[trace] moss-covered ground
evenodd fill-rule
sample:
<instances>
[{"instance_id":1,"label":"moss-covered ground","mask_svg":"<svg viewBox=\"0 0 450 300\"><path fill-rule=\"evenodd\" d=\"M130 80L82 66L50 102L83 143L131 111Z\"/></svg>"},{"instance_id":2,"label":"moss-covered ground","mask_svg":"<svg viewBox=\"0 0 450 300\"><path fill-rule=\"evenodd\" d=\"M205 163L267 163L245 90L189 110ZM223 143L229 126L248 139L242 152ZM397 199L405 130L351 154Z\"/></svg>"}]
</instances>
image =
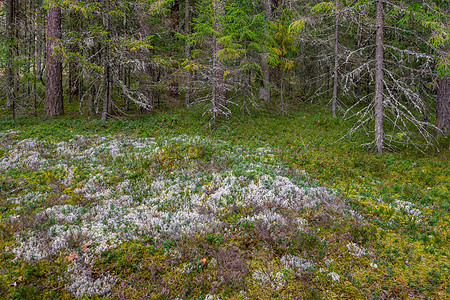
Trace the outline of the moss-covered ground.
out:
<instances>
[{"instance_id":1,"label":"moss-covered ground","mask_svg":"<svg viewBox=\"0 0 450 300\"><path fill-rule=\"evenodd\" d=\"M211 130L198 110L161 112L135 118L113 119L104 124L95 118L66 116L50 120L28 117L11 118L4 116L0 123L0 299L71 299L76 297L99 299L450 299L450 242L449 238L450 208L450 173L448 137L439 137L440 146L423 151L405 145L395 151L379 155L360 145L370 141L370 137L358 134L342 138L352 125L352 120L332 119L327 111L305 107L301 112L285 117L265 114L237 117L221 122L216 130Z\"/></svg>"}]
</instances>

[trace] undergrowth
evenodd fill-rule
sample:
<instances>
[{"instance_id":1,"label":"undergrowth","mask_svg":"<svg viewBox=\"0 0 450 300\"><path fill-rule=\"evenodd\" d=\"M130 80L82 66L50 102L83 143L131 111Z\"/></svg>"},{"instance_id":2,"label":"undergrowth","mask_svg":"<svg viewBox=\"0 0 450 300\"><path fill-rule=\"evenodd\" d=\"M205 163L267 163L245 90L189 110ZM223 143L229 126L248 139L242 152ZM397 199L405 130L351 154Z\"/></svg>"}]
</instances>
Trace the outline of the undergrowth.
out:
<instances>
[{"instance_id":1,"label":"undergrowth","mask_svg":"<svg viewBox=\"0 0 450 300\"><path fill-rule=\"evenodd\" d=\"M396 152L379 155L359 146L370 138L359 134L342 138L351 126L351 120L334 119L316 108L306 108L301 112L287 118L262 114L249 117L238 117L223 122L214 132L202 121L200 111L161 112L132 119L112 119L105 123L87 117L73 118L69 116L43 121L36 118L2 119L0 136L0 298L19 299L70 299L76 297L131 299L316 299L320 298L383 299L444 299L450 297L449 243L450 177L448 137L440 137L440 146L423 152L406 146Z\"/></svg>"}]
</instances>

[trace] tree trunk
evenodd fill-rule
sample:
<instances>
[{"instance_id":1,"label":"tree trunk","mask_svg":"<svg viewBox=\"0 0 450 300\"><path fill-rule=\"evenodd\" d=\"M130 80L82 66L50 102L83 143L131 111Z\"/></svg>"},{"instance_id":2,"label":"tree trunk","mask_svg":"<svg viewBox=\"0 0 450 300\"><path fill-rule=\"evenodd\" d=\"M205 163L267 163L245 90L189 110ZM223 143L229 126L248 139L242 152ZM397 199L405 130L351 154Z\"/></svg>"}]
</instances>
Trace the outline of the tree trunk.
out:
<instances>
[{"instance_id":1,"label":"tree trunk","mask_svg":"<svg viewBox=\"0 0 450 300\"><path fill-rule=\"evenodd\" d=\"M74 55L80 51L80 47L77 41L71 41L69 48L71 55L69 63L69 82L68 97L69 95L68 101L71 102L72 97L80 95L79 90L79 82L80 70L78 60ZM76 32L80 30L80 16L78 12L72 11L70 14L70 24L72 32Z\"/></svg>"},{"instance_id":2,"label":"tree trunk","mask_svg":"<svg viewBox=\"0 0 450 300\"><path fill-rule=\"evenodd\" d=\"M336 118L336 110L338 98L338 78L339 56L339 7L337 7L337 9L335 19L335 39L334 60L334 67L333 84L333 88L332 107L332 116Z\"/></svg>"},{"instance_id":3,"label":"tree trunk","mask_svg":"<svg viewBox=\"0 0 450 300\"><path fill-rule=\"evenodd\" d=\"M109 46L106 46L107 49L105 50L106 52L104 71L104 96L103 105L102 116L101 120L103 121L107 121L111 109L110 104L110 76L109 55Z\"/></svg>"},{"instance_id":4,"label":"tree trunk","mask_svg":"<svg viewBox=\"0 0 450 300\"><path fill-rule=\"evenodd\" d=\"M438 87L437 102L436 111L437 127L446 135L450 130L450 76L445 76L444 78L438 79Z\"/></svg>"},{"instance_id":5,"label":"tree trunk","mask_svg":"<svg viewBox=\"0 0 450 300\"><path fill-rule=\"evenodd\" d=\"M280 97L281 111L283 116L286 115L287 111L286 104L284 100L284 86L283 81L284 73L283 68L284 67L280 66Z\"/></svg>"},{"instance_id":6,"label":"tree trunk","mask_svg":"<svg viewBox=\"0 0 450 300\"><path fill-rule=\"evenodd\" d=\"M191 70L187 70L187 75L186 79L187 83L186 82L185 99L185 106L188 107L190 106L190 101L191 87ZM189 0L185 0L185 35L188 35L190 32L190 28L189 24L190 18L190 9ZM190 47L188 43L186 41L185 48L185 55L186 59L190 59Z\"/></svg>"},{"instance_id":7,"label":"tree trunk","mask_svg":"<svg viewBox=\"0 0 450 300\"><path fill-rule=\"evenodd\" d=\"M107 8L106 15L104 20L104 24L107 35L107 40L104 44L105 49L104 52L104 95L103 108L101 120L104 122L107 121L110 110L110 73L109 50L109 43L108 38L109 40L110 22L110 0L107 0Z\"/></svg>"},{"instance_id":8,"label":"tree trunk","mask_svg":"<svg viewBox=\"0 0 450 300\"><path fill-rule=\"evenodd\" d=\"M53 116L63 114L63 100L62 77L62 59L60 54L54 52L61 38L61 8L57 7L49 7L47 14L47 50L46 48L47 56L46 75L45 98L45 103L44 107L46 116Z\"/></svg>"},{"instance_id":9,"label":"tree trunk","mask_svg":"<svg viewBox=\"0 0 450 300\"><path fill-rule=\"evenodd\" d=\"M7 106L12 108L12 113L14 119L15 117L15 106L14 83L14 63L13 59L14 55L14 45L13 47L14 39L14 18L13 14L14 8L14 0L7 0L6 3L6 20L7 46L8 48L6 54L6 73L7 81L6 85L7 95Z\"/></svg>"},{"instance_id":10,"label":"tree trunk","mask_svg":"<svg viewBox=\"0 0 450 300\"><path fill-rule=\"evenodd\" d=\"M32 39L32 54L33 60L32 58L33 66L33 112L34 116L37 116L37 89L38 71L37 60L38 52L37 54L38 40L37 34L38 32L38 27L37 23L38 13L38 9L39 9L34 0L31 3L31 8L33 11L32 16L33 20Z\"/></svg>"},{"instance_id":11,"label":"tree trunk","mask_svg":"<svg viewBox=\"0 0 450 300\"><path fill-rule=\"evenodd\" d=\"M12 108L12 112L13 118L15 118L15 106L14 83L14 63L13 59L14 55L14 30L15 26L14 21L14 0L6 0L6 22L7 46L8 48L6 54L6 74L7 80L6 84L7 96L7 106Z\"/></svg>"},{"instance_id":12,"label":"tree trunk","mask_svg":"<svg viewBox=\"0 0 450 300\"><path fill-rule=\"evenodd\" d=\"M377 29L376 34L376 67L375 90L375 143L378 153L382 153L383 151L384 136L383 127L383 88L384 90L383 81L384 55L383 47L384 31L384 13L383 0L378 0L377 4L376 25Z\"/></svg>"},{"instance_id":13,"label":"tree trunk","mask_svg":"<svg viewBox=\"0 0 450 300\"><path fill-rule=\"evenodd\" d=\"M180 15L179 10L180 4L179 0L174 0L172 5L171 8L171 32L172 38L176 39L175 34L177 32L179 24L180 19ZM176 76L172 75L169 79L169 92L172 98L177 98L179 94L179 88L178 81Z\"/></svg>"},{"instance_id":14,"label":"tree trunk","mask_svg":"<svg viewBox=\"0 0 450 300\"><path fill-rule=\"evenodd\" d=\"M263 78L263 87L260 89L259 94L259 98L263 100L269 101L270 99L270 70L267 61L267 53L262 53L261 56L261 66ZM263 5L264 13L266 21L269 22L272 20L272 9L271 4L272 0L264 0Z\"/></svg>"},{"instance_id":15,"label":"tree trunk","mask_svg":"<svg viewBox=\"0 0 450 300\"><path fill-rule=\"evenodd\" d=\"M173 2L171 8L171 36L175 38L175 34L178 28L180 16L179 11L180 4L179 0L173 0Z\"/></svg>"},{"instance_id":16,"label":"tree trunk","mask_svg":"<svg viewBox=\"0 0 450 300\"><path fill-rule=\"evenodd\" d=\"M141 51L140 50L140 55L141 59L144 64L144 69L140 77L139 82L139 86L143 93L145 97L146 107L141 107L147 111L154 107L154 100L152 88L151 83L151 71L150 56L151 54L148 48L143 47ZM141 16L139 20L139 25L140 37L143 41L149 34L148 28L149 24L145 21L144 16Z\"/></svg>"},{"instance_id":17,"label":"tree trunk","mask_svg":"<svg viewBox=\"0 0 450 300\"><path fill-rule=\"evenodd\" d=\"M218 114L222 112L226 105L226 90L224 84L224 72L222 64L218 58L217 55L220 50L223 49L223 45L218 42L217 36L213 36L213 61L212 74L213 78L212 93L212 98L213 124L215 127L215 120ZM214 0L213 4L214 16L214 30L219 33L221 29L221 23L223 19L225 12L225 8L226 0Z\"/></svg>"},{"instance_id":18,"label":"tree trunk","mask_svg":"<svg viewBox=\"0 0 450 300\"><path fill-rule=\"evenodd\" d=\"M87 83L88 91L88 112L90 116L91 116L95 115L98 111L96 109L96 104L97 100L96 96L97 92L97 86L96 82L98 82L93 78L97 76L95 71L91 70L90 69L90 74L88 75L90 79ZM97 42L94 38L93 44L87 49L87 53L89 58L89 62L94 65L98 63L96 54L97 52Z\"/></svg>"}]
</instances>

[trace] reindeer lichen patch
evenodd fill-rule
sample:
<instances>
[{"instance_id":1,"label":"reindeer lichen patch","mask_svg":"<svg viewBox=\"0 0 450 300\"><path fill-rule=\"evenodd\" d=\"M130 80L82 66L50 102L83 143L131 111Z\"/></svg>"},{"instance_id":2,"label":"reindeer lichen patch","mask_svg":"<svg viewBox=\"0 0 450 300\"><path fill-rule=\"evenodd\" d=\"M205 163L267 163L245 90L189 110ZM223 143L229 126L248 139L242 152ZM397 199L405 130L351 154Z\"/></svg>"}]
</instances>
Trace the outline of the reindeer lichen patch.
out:
<instances>
[{"instance_id":1,"label":"reindeer lichen patch","mask_svg":"<svg viewBox=\"0 0 450 300\"><path fill-rule=\"evenodd\" d=\"M447 253L437 246L439 235L429 229L431 205L411 201L394 194L391 199L379 197L373 206L364 196L370 189L351 188L347 194L358 199L345 202L343 194L312 182L306 172L292 169L280 162L278 152L268 147L253 149L223 141L196 136L141 138L124 135L106 136L74 136L61 142L7 135L0 135L1 188L0 233L2 237L0 263L0 296L28 290L33 283L44 293L66 297L142 298L146 297L163 298L238 299L331 297L343 294L356 297L367 297L373 289L380 289L395 276L402 284L411 284L411 290L424 288L424 282L432 282L435 293L446 293L445 283L448 277ZM423 245L420 241L405 241L400 234L394 235L387 231L399 224L422 233L428 244ZM392 285L389 296L399 292ZM417 273L422 279L413 281Z\"/></svg>"}]
</instances>

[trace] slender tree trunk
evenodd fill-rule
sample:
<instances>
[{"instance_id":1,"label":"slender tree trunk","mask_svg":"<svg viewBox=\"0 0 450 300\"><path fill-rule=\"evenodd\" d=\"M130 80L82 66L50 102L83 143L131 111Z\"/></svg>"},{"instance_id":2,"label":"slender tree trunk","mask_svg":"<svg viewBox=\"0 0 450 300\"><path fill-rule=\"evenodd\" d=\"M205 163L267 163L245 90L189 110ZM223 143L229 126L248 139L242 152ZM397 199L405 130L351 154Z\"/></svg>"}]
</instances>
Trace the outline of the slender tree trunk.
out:
<instances>
[{"instance_id":1,"label":"slender tree trunk","mask_svg":"<svg viewBox=\"0 0 450 300\"><path fill-rule=\"evenodd\" d=\"M103 121L107 121L109 113L110 113L110 76L109 55L109 46L107 45L104 47L106 48L105 52L107 52L104 59L105 59L104 68L104 96L103 105L102 116L101 120Z\"/></svg>"},{"instance_id":2,"label":"slender tree trunk","mask_svg":"<svg viewBox=\"0 0 450 300\"><path fill-rule=\"evenodd\" d=\"M284 82L283 84L284 73L283 69L280 65L280 95L281 111L284 116L287 113L286 104L284 100Z\"/></svg>"},{"instance_id":3,"label":"slender tree trunk","mask_svg":"<svg viewBox=\"0 0 450 300\"><path fill-rule=\"evenodd\" d=\"M175 38L175 34L178 28L180 16L179 11L180 4L179 0L174 0L171 7L171 36Z\"/></svg>"},{"instance_id":4,"label":"slender tree trunk","mask_svg":"<svg viewBox=\"0 0 450 300\"><path fill-rule=\"evenodd\" d=\"M172 5L171 8L171 32L172 38L176 39L175 34L177 32L180 19L180 14L179 10L180 6L180 1L178 0L174 0ZM172 75L173 76L170 76L169 88L169 92L170 94L173 98L177 98L179 94L179 86L178 81L176 76Z\"/></svg>"},{"instance_id":5,"label":"slender tree trunk","mask_svg":"<svg viewBox=\"0 0 450 300\"><path fill-rule=\"evenodd\" d=\"M336 12L335 21L335 39L334 60L334 67L333 84L333 88L332 107L332 116L336 118L336 110L338 98L338 78L339 56L339 7L338 7Z\"/></svg>"},{"instance_id":6,"label":"slender tree trunk","mask_svg":"<svg viewBox=\"0 0 450 300\"><path fill-rule=\"evenodd\" d=\"M6 20L7 46L8 48L6 54L6 74L7 80L6 84L7 94L7 106L12 108L12 112L13 118L15 118L15 109L14 70L14 60L13 62L14 52L14 18L13 14L14 8L14 0L6 0Z\"/></svg>"},{"instance_id":7,"label":"slender tree trunk","mask_svg":"<svg viewBox=\"0 0 450 300\"><path fill-rule=\"evenodd\" d=\"M97 75L91 70L89 76L91 80L89 80L87 85L88 87L88 112L90 116L93 116L96 112L95 107L96 97L97 91L96 80L92 80ZM97 63L97 59L95 55L97 51L96 49L97 49L96 41L94 39L93 45L89 48L87 50L88 57L90 57L89 61L92 65Z\"/></svg>"},{"instance_id":8,"label":"slender tree trunk","mask_svg":"<svg viewBox=\"0 0 450 300\"><path fill-rule=\"evenodd\" d=\"M223 110L226 105L226 90L224 84L224 70L221 62L217 57L218 52L223 49L223 45L218 42L218 39L215 35L213 38L213 67L212 71L213 75L213 105L216 114ZM221 22L223 22L223 18L225 13L226 0L214 0L213 4L214 16L214 30L219 33L221 29Z\"/></svg>"},{"instance_id":9,"label":"slender tree trunk","mask_svg":"<svg viewBox=\"0 0 450 300\"><path fill-rule=\"evenodd\" d=\"M38 40L37 35L38 31L37 22L37 18L38 6L37 8L36 3L34 0L30 3L32 3L31 8L33 11L32 15L33 17L32 41L33 72L33 113L36 117L37 115L37 87L38 73L37 58L38 52L37 54Z\"/></svg>"},{"instance_id":10,"label":"slender tree trunk","mask_svg":"<svg viewBox=\"0 0 450 300\"><path fill-rule=\"evenodd\" d=\"M151 74L150 57L151 53L150 53L149 49L144 47L140 52L141 59L144 64L144 69L141 75L139 80L139 84L140 88L145 96L146 105L145 110L149 111L154 105L153 93L151 83L151 78L152 78ZM148 24L145 20L143 16L139 19L139 24L140 38L145 39L149 35L148 28Z\"/></svg>"},{"instance_id":11,"label":"slender tree trunk","mask_svg":"<svg viewBox=\"0 0 450 300\"><path fill-rule=\"evenodd\" d=\"M36 64L37 72L39 75L40 79L42 78L43 70L43 50L44 48L43 43L45 36L41 35L44 31L43 24L39 22L36 22L37 29L36 41L35 39L37 51L36 52ZM36 7L36 16L38 20L40 14L40 10Z\"/></svg>"},{"instance_id":12,"label":"slender tree trunk","mask_svg":"<svg viewBox=\"0 0 450 300\"><path fill-rule=\"evenodd\" d=\"M80 74L79 69L79 65L76 58L72 57L70 58L69 67L69 91L68 89L69 102L71 102L72 97L80 94L79 91L79 76ZM74 53L78 53L80 50L79 46L77 42L75 42L70 45L70 52Z\"/></svg>"},{"instance_id":13,"label":"slender tree trunk","mask_svg":"<svg viewBox=\"0 0 450 300\"><path fill-rule=\"evenodd\" d=\"M131 71L132 70L128 69L126 71L126 85L129 90L131 87ZM130 109L130 101L127 96L126 103L127 111L131 110Z\"/></svg>"},{"instance_id":14,"label":"slender tree trunk","mask_svg":"<svg viewBox=\"0 0 450 300\"><path fill-rule=\"evenodd\" d=\"M261 66L263 78L263 87L260 89L259 94L259 98L263 100L269 101L270 99L270 70L267 61L267 53L261 53ZM272 0L264 0L263 5L264 13L266 21L269 22L272 20Z\"/></svg>"},{"instance_id":15,"label":"slender tree trunk","mask_svg":"<svg viewBox=\"0 0 450 300\"><path fill-rule=\"evenodd\" d=\"M216 71L217 65L217 59L215 55L213 55L212 70L213 70L212 91L212 97L211 104L212 116L213 128L217 127L216 126L216 120L218 113L218 86L218 82L217 75L218 71ZM216 42L216 38L214 38L214 53L216 53L217 44Z\"/></svg>"},{"instance_id":16,"label":"slender tree trunk","mask_svg":"<svg viewBox=\"0 0 450 300\"><path fill-rule=\"evenodd\" d=\"M46 116L53 116L63 114L63 100L62 77L62 59L60 54L54 52L61 38L61 8L52 6L48 8L47 17L47 51L46 80L45 99L45 103L44 107Z\"/></svg>"},{"instance_id":17,"label":"slender tree trunk","mask_svg":"<svg viewBox=\"0 0 450 300\"><path fill-rule=\"evenodd\" d=\"M104 44L104 82L104 93L103 108L101 120L105 122L108 118L108 114L110 113L110 73L109 50L109 43L108 38L109 40L110 22L110 0L107 0L107 9L105 19L105 29L107 33L107 40Z\"/></svg>"},{"instance_id":18,"label":"slender tree trunk","mask_svg":"<svg viewBox=\"0 0 450 300\"><path fill-rule=\"evenodd\" d=\"M15 41L18 41L13 43L14 47L13 57L18 57L20 56L19 49L19 29L17 17L17 13L18 5L20 5L20 1L12 1L14 2L12 15L13 19L14 29L14 34L13 36ZM18 95L20 94L19 76L15 76L13 77L14 83L14 87L15 95ZM20 74L21 72L20 67L16 66L14 72ZM13 104L14 105L13 110L14 114L15 112L15 108L17 104L17 100L16 96L15 96L15 100ZM22 101L23 103L23 99L22 97Z\"/></svg>"},{"instance_id":19,"label":"slender tree trunk","mask_svg":"<svg viewBox=\"0 0 450 300\"><path fill-rule=\"evenodd\" d=\"M190 97L192 85L191 84L191 70L187 70L186 76L187 74L186 81L187 81L185 95L185 106L188 107L190 106ZM189 24L190 20L190 7L189 0L185 0L185 35L188 35L190 32L190 28ZM186 59L190 59L190 47L188 43L186 41L185 48L185 55Z\"/></svg>"},{"instance_id":20,"label":"slender tree trunk","mask_svg":"<svg viewBox=\"0 0 450 300\"><path fill-rule=\"evenodd\" d=\"M248 71L244 71L242 77L241 81L243 86L243 96L242 113L244 114L248 112L247 101L247 90L249 85L248 78Z\"/></svg>"},{"instance_id":21,"label":"slender tree trunk","mask_svg":"<svg viewBox=\"0 0 450 300\"><path fill-rule=\"evenodd\" d=\"M79 85L80 68L79 66L78 59L73 54L80 52L80 47L78 41L71 41L70 46L70 51L72 54L70 58L69 65L69 103L73 96L80 96ZM70 24L72 32L76 32L80 30L80 14L73 10L70 14Z\"/></svg>"},{"instance_id":22,"label":"slender tree trunk","mask_svg":"<svg viewBox=\"0 0 450 300\"><path fill-rule=\"evenodd\" d=\"M450 130L450 76L445 76L444 78L438 79L438 87L437 102L436 111L437 127L446 135Z\"/></svg>"},{"instance_id":23,"label":"slender tree trunk","mask_svg":"<svg viewBox=\"0 0 450 300\"><path fill-rule=\"evenodd\" d=\"M375 90L375 143L378 154L383 152L384 135L383 128L383 120L384 116L383 109L383 92L384 88L383 83L384 54L383 46L384 32L384 13L383 0L378 0L377 5L376 25L377 29L376 36L376 67Z\"/></svg>"}]
</instances>

